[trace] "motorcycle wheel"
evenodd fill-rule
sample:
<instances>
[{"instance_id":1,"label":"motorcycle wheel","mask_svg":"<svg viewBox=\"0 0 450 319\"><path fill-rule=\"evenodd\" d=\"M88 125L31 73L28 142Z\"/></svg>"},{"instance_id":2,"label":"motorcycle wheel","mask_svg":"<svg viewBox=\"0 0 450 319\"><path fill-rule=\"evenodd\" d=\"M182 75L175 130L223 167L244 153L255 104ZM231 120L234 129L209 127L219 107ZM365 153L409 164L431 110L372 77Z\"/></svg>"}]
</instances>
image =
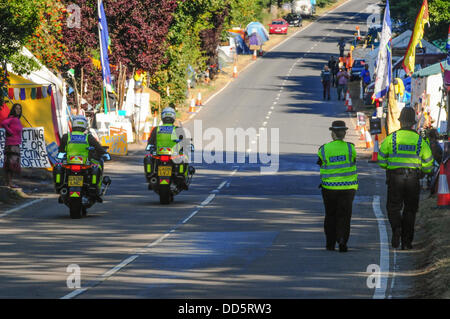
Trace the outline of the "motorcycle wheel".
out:
<instances>
[{"instance_id":1,"label":"motorcycle wheel","mask_svg":"<svg viewBox=\"0 0 450 319\"><path fill-rule=\"evenodd\" d=\"M81 214L82 206L81 199L77 198L71 198L68 205L70 210L70 218L75 219L79 219L82 217Z\"/></svg>"},{"instance_id":2,"label":"motorcycle wheel","mask_svg":"<svg viewBox=\"0 0 450 319\"><path fill-rule=\"evenodd\" d=\"M170 204L172 195L169 187L161 187L159 191L160 199L160 203L164 205Z\"/></svg>"}]
</instances>

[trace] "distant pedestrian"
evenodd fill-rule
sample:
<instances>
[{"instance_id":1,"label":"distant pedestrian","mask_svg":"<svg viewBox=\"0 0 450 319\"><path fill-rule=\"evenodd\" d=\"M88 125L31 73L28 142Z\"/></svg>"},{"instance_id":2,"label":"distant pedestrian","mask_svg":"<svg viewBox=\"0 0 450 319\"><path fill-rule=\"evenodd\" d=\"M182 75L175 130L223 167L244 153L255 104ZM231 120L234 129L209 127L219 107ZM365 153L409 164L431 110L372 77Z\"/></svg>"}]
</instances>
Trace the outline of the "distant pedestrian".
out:
<instances>
[{"instance_id":1,"label":"distant pedestrian","mask_svg":"<svg viewBox=\"0 0 450 319\"><path fill-rule=\"evenodd\" d=\"M328 62L328 66L331 73L331 85L334 86L335 86L336 75L337 73L336 68L336 64L338 63L334 56L331 56L329 61Z\"/></svg>"},{"instance_id":2,"label":"distant pedestrian","mask_svg":"<svg viewBox=\"0 0 450 319\"><path fill-rule=\"evenodd\" d=\"M342 91L344 95L343 99L345 99L345 94L347 90L348 81L350 77L343 67L341 67L337 75L337 90L338 100L342 99L341 98L341 95Z\"/></svg>"},{"instance_id":3,"label":"distant pedestrian","mask_svg":"<svg viewBox=\"0 0 450 319\"><path fill-rule=\"evenodd\" d=\"M335 250L336 243L339 243L339 252L347 252L347 244L350 234L350 227L352 211L352 206L358 185L356 162L356 153L355 146L351 143L344 141L347 129L344 121L334 121L330 128L333 141L321 146L318 151L318 159L317 164L320 165L321 185L322 193L325 209L324 229L326 238L326 250Z\"/></svg>"},{"instance_id":4,"label":"distant pedestrian","mask_svg":"<svg viewBox=\"0 0 450 319\"><path fill-rule=\"evenodd\" d=\"M346 44L344 39L342 36L341 39L339 41L337 46L339 47L340 55L340 57L344 57L344 52Z\"/></svg>"},{"instance_id":5,"label":"distant pedestrian","mask_svg":"<svg viewBox=\"0 0 450 319\"><path fill-rule=\"evenodd\" d=\"M0 123L0 127L4 128L6 132L6 137L4 154L4 167L3 165L5 180L5 185L15 189L19 187L11 183L14 174L19 175L21 170L20 155L20 147L22 143L22 133L23 127L20 121L22 114L22 108L20 104L14 104L11 109L8 118L4 120Z\"/></svg>"},{"instance_id":6,"label":"distant pedestrian","mask_svg":"<svg viewBox=\"0 0 450 319\"><path fill-rule=\"evenodd\" d=\"M365 88L371 83L371 78L369 69L369 65L367 64L365 64L365 69L361 72L360 76L362 80L363 90L363 92L365 92Z\"/></svg>"},{"instance_id":7,"label":"distant pedestrian","mask_svg":"<svg viewBox=\"0 0 450 319\"><path fill-rule=\"evenodd\" d=\"M330 100L330 92L332 76L330 71L328 65L325 65L324 68L321 73L321 79L323 87L323 97L324 101L326 99Z\"/></svg>"}]
</instances>

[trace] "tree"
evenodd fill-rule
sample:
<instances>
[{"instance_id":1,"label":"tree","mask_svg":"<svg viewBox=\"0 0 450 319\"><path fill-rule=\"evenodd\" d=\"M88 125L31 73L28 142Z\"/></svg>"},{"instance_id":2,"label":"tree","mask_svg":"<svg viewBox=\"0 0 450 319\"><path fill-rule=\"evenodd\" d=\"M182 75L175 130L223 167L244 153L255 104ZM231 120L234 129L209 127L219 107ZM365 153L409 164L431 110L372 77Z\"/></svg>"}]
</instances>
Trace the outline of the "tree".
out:
<instances>
[{"instance_id":1,"label":"tree","mask_svg":"<svg viewBox=\"0 0 450 319\"><path fill-rule=\"evenodd\" d=\"M148 71L153 74L164 59L165 42L171 22L173 18L172 14L175 10L177 5L176 0L117 0L113 1L105 1L105 11L108 22L109 33L111 40L111 63L116 65L120 62L128 67L130 72L133 68Z\"/></svg>"},{"instance_id":2,"label":"tree","mask_svg":"<svg viewBox=\"0 0 450 319\"><path fill-rule=\"evenodd\" d=\"M430 17L430 27L426 26L425 29L424 38L431 41L433 40L444 39L447 37L449 21L450 21L450 1L446 0L428 0L429 13ZM413 29L414 27L416 18L420 10L422 3L420 0L397 0L395 1L390 1L390 11L392 20L398 20L406 23L405 29ZM384 5L387 1L383 0Z\"/></svg>"},{"instance_id":3,"label":"tree","mask_svg":"<svg viewBox=\"0 0 450 319\"><path fill-rule=\"evenodd\" d=\"M31 38L27 42L26 46L36 57L41 62L49 68L56 71L67 62L63 54L66 49L62 42L62 26L66 16L66 11L61 1L45 0L36 1L36 7L39 18L39 24Z\"/></svg>"},{"instance_id":4,"label":"tree","mask_svg":"<svg viewBox=\"0 0 450 319\"><path fill-rule=\"evenodd\" d=\"M76 5L80 10L80 25L66 23L62 25L62 43L68 49L64 51L64 57L67 61L60 69L63 75L68 81L69 85L73 85L71 78L67 75L67 71L72 68L75 72L75 77L79 84L81 79L81 71L83 68L83 81L88 88L87 94L83 96L90 104L95 105L100 102L102 94L102 82L101 71L92 63L92 58L99 58L98 24L97 1L87 0L66 0L62 3L67 7L70 5ZM73 101L70 95L69 103Z\"/></svg>"}]
</instances>

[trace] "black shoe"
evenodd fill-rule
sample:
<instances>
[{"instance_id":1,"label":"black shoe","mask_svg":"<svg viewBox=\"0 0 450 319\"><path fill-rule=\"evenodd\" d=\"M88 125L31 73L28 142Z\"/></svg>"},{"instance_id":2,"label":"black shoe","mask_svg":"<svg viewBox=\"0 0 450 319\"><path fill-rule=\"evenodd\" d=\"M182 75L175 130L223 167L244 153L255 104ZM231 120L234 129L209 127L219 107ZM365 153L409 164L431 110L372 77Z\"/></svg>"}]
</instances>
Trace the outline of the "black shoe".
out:
<instances>
[{"instance_id":1,"label":"black shoe","mask_svg":"<svg viewBox=\"0 0 450 319\"><path fill-rule=\"evenodd\" d=\"M413 247L411 243L402 243L401 247L403 251L404 250L409 250L413 249Z\"/></svg>"},{"instance_id":2,"label":"black shoe","mask_svg":"<svg viewBox=\"0 0 450 319\"><path fill-rule=\"evenodd\" d=\"M326 250L330 251L334 251L335 249L335 245L326 245Z\"/></svg>"},{"instance_id":3,"label":"black shoe","mask_svg":"<svg viewBox=\"0 0 450 319\"><path fill-rule=\"evenodd\" d=\"M328 100L330 100L330 97L328 97Z\"/></svg>"},{"instance_id":4,"label":"black shoe","mask_svg":"<svg viewBox=\"0 0 450 319\"><path fill-rule=\"evenodd\" d=\"M340 239L342 240L339 240L339 252L347 252L348 250L348 248L345 242L344 243L344 239Z\"/></svg>"},{"instance_id":5,"label":"black shoe","mask_svg":"<svg viewBox=\"0 0 450 319\"><path fill-rule=\"evenodd\" d=\"M401 234L401 230L400 228L396 228L393 233L392 237L392 241L391 243L393 248L397 249L399 247L400 243Z\"/></svg>"}]
</instances>

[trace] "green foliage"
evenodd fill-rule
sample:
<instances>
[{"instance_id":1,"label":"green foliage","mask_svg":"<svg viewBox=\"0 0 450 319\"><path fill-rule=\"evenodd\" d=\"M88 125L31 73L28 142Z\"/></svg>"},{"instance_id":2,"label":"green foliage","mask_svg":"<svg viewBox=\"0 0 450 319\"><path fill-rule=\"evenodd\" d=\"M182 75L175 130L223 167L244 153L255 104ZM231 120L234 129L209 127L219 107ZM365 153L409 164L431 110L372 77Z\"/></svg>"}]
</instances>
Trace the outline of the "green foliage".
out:
<instances>
[{"instance_id":1,"label":"green foliage","mask_svg":"<svg viewBox=\"0 0 450 319\"><path fill-rule=\"evenodd\" d=\"M447 38L448 27L450 20L450 0L429 0L428 3L430 19L430 27L426 26L425 29L424 38L428 40L433 40ZM393 1L390 1L390 8L391 18L394 20L399 20L407 23L407 28L413 30L415 23L415 21L422 5L422 1L418 0L397 0ZM387 1L383 0L383 4Z\"/></svg>"},{"instance_id":2,"label":"green foliage","mask_svg":"<svg viewBox=\"0 0 450 319\"><path fill-rule=\"evenodd\" d=\"M34 32L38 24L38 15L35 4L35 0L0 0L0 62L2 69L2 73L4 74L6 63L12 63L19 74L30 72L37 66L37 63L28 58L19 55L19 53L28 39ZM7 78L3 75L0 80L0 92L3 92L3 88L7 85ZM3 104L3 95L0 93L0 104Z\"/></svg>"}]
</instances>

